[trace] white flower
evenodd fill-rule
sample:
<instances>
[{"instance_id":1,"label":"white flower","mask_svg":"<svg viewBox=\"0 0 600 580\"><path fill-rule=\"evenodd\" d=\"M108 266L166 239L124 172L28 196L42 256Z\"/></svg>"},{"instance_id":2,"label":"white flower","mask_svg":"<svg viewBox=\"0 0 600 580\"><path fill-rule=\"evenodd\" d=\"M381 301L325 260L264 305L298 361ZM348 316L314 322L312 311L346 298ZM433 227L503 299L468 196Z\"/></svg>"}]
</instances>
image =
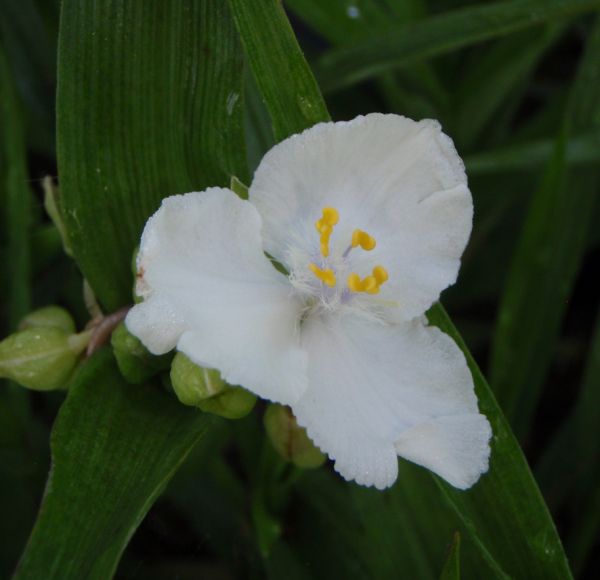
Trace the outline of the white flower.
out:
<instances>
[{"instance_id":1,"label":"white flower","mask_svg":"<svg viewBox=\"0 0 600 580\"><path fill-rule=\"evenodd\" d=\"M452 339L427 323L423 313L437 300L441 291L455 281L472 222L472 201L462 163L452 143L434 120L417 122L395 115L371 114L348 122L322 123L273 147L265 156L257 170L246 202L227 189L216 188L167 198L145 226L139 255L137 292L145 299L128 313L127 326L155 355L177 348L199 365L218 369L229 383L242 385L263 398L289 405L316 445L335 460L335 469L347 479L384 489L397 479L398 455L430 469L458 488L469 488L488 467L490 427L486 418L479 413L471 376L464 357ZM275 269L265 252L286 267L289 276Z\"/></svg>"}]
</instances>

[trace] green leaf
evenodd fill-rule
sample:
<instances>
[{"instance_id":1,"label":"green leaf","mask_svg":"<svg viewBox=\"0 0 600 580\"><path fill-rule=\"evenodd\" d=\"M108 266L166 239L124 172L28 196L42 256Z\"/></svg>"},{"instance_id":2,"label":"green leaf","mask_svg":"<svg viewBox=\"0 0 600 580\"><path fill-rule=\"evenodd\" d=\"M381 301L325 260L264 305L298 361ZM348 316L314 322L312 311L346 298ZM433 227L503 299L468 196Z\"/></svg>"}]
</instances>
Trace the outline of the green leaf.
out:
<instances>
[{"instance_id":1,"label":"green leaf","mask_svg":"<svg viewBox=\"0 0 600 580\"><path fill-rule=\"evenodd\" d=\"M26 390L3 382L0 385L0 511L2 515L0 522L0 578L10 578L35 520L39 499L43 490L48 462L47 453L47 434L43 428L29 417L22 403L26 401Z\"/></svg>"},{"instance_id":2,"label":"green leaf","mask_svg":"<svg viewBox=\"0 0 600 580\"><path fill-rule=\"evenodd\" d=\"M441 306L435 306L430 313L430 320L455 339L466 354L474 379L481 410L489 417L494 434L490 470L469 492L458 491L438 480L440 488L466 528L470 537L498 578L509 576L546 579L570 578L568 566L554 525L522 453L486 382L459 335ZM272 116L280 115L290 97L290 87L299 81L280 75L277 66L270 67L270 52L257 53L249 60L255 75L271 75L270 81L262 80L271 89L263 94L267 108ZM247 27L239 29L243 35L248 32L256 44L261 44L261 33L268 37L264 41L292 45L291 40L274 40L269 37L276 35L284 37L293 34L288 26L264 28L261 24L261 11L256 12L251 8L256 4L248 0L229 0L247 21ZM297 119L293 117L289 123L281 127L281 131L288 135L298 130ZM311 78L308 66L305 62L303 67L297 68L297 74ZM315 101L315 109L319 108L322 99L316 86L312 95ZM297 63L303 57L297 48L296 53L288 55ZM328 121L329 115L324 112L320 120ZM260 4L271 3L271 0L262 0ZM285 117L279 117L279 123L285 122Z\"/></svg>"},{"instance_id":3,"label":"green leaf","mask_svg":"<svg viewBox=\"0 0 600 580\"><path fill-rule=\"evenodd\" d=\"M456 139L465 149L471 149L485 130L493 121L495 115L508 98L523 85L543 55L560 37L565 27L563 23L557 25L553 23L544 27L502 39L487 50L477 52L465 68L467 72L459 82L455 94L458 109L456 125Z\"/></svg>"},{"instance_id":4,"label":"green leaf","mask_svg":"<svg viewBox=\"0 0 600 580\"><path fill-rule=\"evenodd\" d=\"M383 492L346 482L336 474L320 470L304 474L296 486L295 507L292 520L288 525L298 532L287 539L290 546L317 579L337 577L352 578L393 578L400 569L406 577L424 579L437 578L444 562L444 545L452 530L445 518L454 516L445 506L432 480L425 471L403 463L397 483L392 489ZM314 525L315 520L319 522L318 530Z\"/></svg>"},{"instance_id":5,"label":"green leaf","mask_svg":"<svg viewBox=\"0 0 600 580\"><path fill-rule=\"evenodd\" d=\"M353 4L345 0L334 0L330 2L323 2L319 0L288 0L286 4L303 20L332 44L338 46L342 46L396 30L401 25L418 16L420 2L404 2L400 3L389 0L386 6L375 0L369 0ZM404 67L399 72L383 74L379 80L379 87L389 109L414 118L420 118L434 115L431 103L444 103L447 99L447 92L440 82L431 64L423 62Z\"/></svg>"},{"instance_id":6,"label":"green leaf","mask_svg":"<svg viewBox=\"0 0 600 580\"><path fill-rule=\"evenodd\" d=\"M58 162L63 212L76 260L103 306L110 311L131 302L130 259L146 220L164 197L217 185L228 186L231 174L247 180L243 128L242 56L237 34L226 3L219 0L178 0L170 3L159 0L132 0L122 4L104 0L92 3L67 0L62 2L57 106L58 132Z\"/></svg>"},{"instance_id":7,"label":"green leaf","mask_svg":"<svg viewBox=\"0 0 600 580\"><path fill-rule=\"evenodd\" d=\"M6 245L9 258L8 263L8 284L6 300L8 307L9 326L12 330L31 307L30 284L31 257L30 240L32 194L29 188L26 161L26 153L20 108L11 73L0 43L0 125L2 129L0 136L0 202L3 220L2 227L6 234Z\"/></svg>"},{"instance_id":8,"label":"green leaf","mask_svg":"<svg viewBox=\"0 0 600 580\"><path fill-rule=\"evenodd\" d=\"M255 79L264 99L268 102L275 139L279 142L291 133L297 133L328 116L327 110L314 78L305 60L280 2L276 0L230 0L230 4L250 64L253 70Z\"/></svg>"},{"instance_id":9,"label":"green leaf","mask_svg":"<svg viewBox=\"0 0 600 580\"><path fill-rule=\"evenodd\" d=\"M402 577L425 579L437 579L447 557L447 540L458 529L464 538L466 529L440 492L429 471L401 459L398 480L391 489L383 491L367 488L346 482L336 474L321 470L304 474L297 484L290 520L285 526L296 531L285 539L315 579L337 577L362 578L393 578L402 570ZM479 549L467 536L461 547L465 578L488 578L498 576L481 557ZM320 522L317 530L314 526L315 521Z\"/></svg>"},{"instance_id":10,"label":"green leaf","mask_svg":"<svg viewBox=\"0 0 600 580\"><path fill-rule=\"evenodd\" d=\"M370 77L390 69L457 50L461 48L505 35L553 20L561 20L583 11L591 10L600 7L600 0L514 0L463 8L434 16L400 28L395 31L341 48L333 49L321 58L317 74L325 91L333 90Z\"/></svg>"},{"instance_id":11,"label":"green leaf","mask_svg":"<svg viewBox=\"0 0 600 580\"><path fill-rule=\"evenodd\" d=\"M454 535L452 544L444 568L441 573L440 580L460 580L460 535L457 531Z\"/></svg>"},{"instance_id":12,"label":"green leaf","mask_svg":"<svg viewBox=\"0 0 600 580\"><path fill-rule=\"evenodd\" d=\"M263 102L252 73L246 68L245 81L245 97L246 113L245 117L246 139L248 158L248 163L250 174L253 174L265 153L275 144L271 121Z\"/></svg>"},{"instance_id":13,"label":"green leaf","mask_svg":"<svg viewBox=\"0 0 600 580\"><path fill-rule=\"evenodd\" d=\"M469 175L474 175L514 171L523 172L530 171L545 164L552 158L556 145L555 140L547 139L501 147L496 149L470 155L465 158L465 164ZM569 138L565 152L567 165L589 165L600 162L600 134L596 131Z\"/></svg>"},{"instance_id":14,"label":"green leaf","mask_svg":"<svg viewBox=\"0 0 600 580\"><path fill-rule=\"evenodd\" d=\"M383 6L383 3L377 0L331 0L324 2L317 0L286 0L285 4L296 14L322 36L334 44L343 45L367 38L375 32L388 31L417 15L419 11L415 5L420 2L411 1L395 2L391 0L386 0L389 6Z\"/></svg>"},{"instance_id":15,"label":"green leaf","mask_svg":"<svg viewBox=\"0 0 600 580\"><path fill-rule=\"evenodd\" d=\"M154 384L135 386L127 384L121 376L109 350L103 350L86 363L76 378L60 411L51 437L52 467L38 519L15 575L15 580L37 578L64 580L103 579L112 577L124 548L152 504L164 489L172 476L212 421L209 417L179 404Z\"/></svg>"},{"instance_id":16,"label":"green leaf","mask_svg":"<svg viewBox=\"0 0 600 580\"><path fill-rule=\"evenodd\" d=\"M600 467L597 461L600 451L600 312L596 318L595 330L590 345L587 360L577 401L569 416L545 451L535 471L541 486L549 500L550 504L563 509L565 504L577 525L573 526L567 541L568 552L576 575L580 574L598 536L600 529L600 492Z\"/></svg>"},{"instance_id":17,"label":"green leaf","mask_svg":"<svg viewBox=\"0 0 600 580\"><path fill-rule=\"evenodd\" d=\"M596 25L588 43L574 86L564 125L557 142L554 155L547 167L541 184L533 197L512 262L500 308L491 362L491 382L501 404L518 434L526 433L551 361L561 322L586 244L595 202L598 173L596 167L568 172L565 154L567 138L571 132L593 131L600 136L600 86L597 81L600 70L600 26Z\"/></svg>"},{"instance_id":18,"label":"green leaf","mask_svg":"<svg viewBox=\"0 0 600 580\"><path fill-rule=\"evenodd\" d=\"M3 0L0 4L0 31L7 59L13 72L18 92L24 108L23 115L28 143L36 150L48 155L54 156L55 110L54 98L56 75L56 35L50 34L44 24L40 9L34 0ZM47 5L46 9L54 11L55 7Z\"/></svg>"},{"instance_id":19,"label":"green leaf","mask_svg":"<svg viewBox=\"0 0 600 580\"><path fill-rule=\"evenodd\" d=\"M436 305L428 313L429 321L452 337L464 352L473 377L480 410L490 419L493 433L491 444L492 449L489 470L472 489L465 493L457 490L436 477L439 486L451 505L457 512L473 541L478 544L483 555L499 577L562 579L571 577L566 558L554 524L523 454L486 381L455 327L441 305Z\"/></svg>"}]
</instances>

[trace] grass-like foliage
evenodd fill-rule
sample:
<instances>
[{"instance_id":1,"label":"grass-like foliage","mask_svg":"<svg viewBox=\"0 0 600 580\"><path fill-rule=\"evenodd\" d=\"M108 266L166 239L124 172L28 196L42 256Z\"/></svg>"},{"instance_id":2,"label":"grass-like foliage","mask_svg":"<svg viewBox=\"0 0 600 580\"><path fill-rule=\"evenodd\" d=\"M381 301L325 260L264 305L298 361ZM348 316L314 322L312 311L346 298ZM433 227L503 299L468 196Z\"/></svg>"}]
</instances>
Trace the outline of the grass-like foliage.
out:
<instances>
[{"instance_id":1,"label":"grass-like foliage","mask_svg":"<svg viewBox=\"0 0 600 580\"><path fill-rule=\"evenodd\" d=\"M345 482L328 466L305 470L284 461L273 449L262 424L263 402L243 420L228 421L178 403L162 367L150 361L134 380L119 371L110 342L80 363L65 390L39 394L3 380L0 392L0 576L26 580L241 578L297 579L328 578L506 578L557 579L600 576L597 552L600 529L600 331L598 270L600 263L600 20L600 0L237 0L2 0L0 10L0 338L16 330L22 317L35 308L58 303L70 312L81 330L98 309L110 314L133 304L131 261L145 223L164 197L214 186L231 187L242 196L261 157L272 145L321 121L346 119L376 111L440 120L465 162L475 206L475 223L458 282L428 313L429 321L454 338L467 357L481 409L493 426L491 468L470 491L458 491L420 467L401 460L398 482L384 493Z\"/></svg>"}]
</instances>

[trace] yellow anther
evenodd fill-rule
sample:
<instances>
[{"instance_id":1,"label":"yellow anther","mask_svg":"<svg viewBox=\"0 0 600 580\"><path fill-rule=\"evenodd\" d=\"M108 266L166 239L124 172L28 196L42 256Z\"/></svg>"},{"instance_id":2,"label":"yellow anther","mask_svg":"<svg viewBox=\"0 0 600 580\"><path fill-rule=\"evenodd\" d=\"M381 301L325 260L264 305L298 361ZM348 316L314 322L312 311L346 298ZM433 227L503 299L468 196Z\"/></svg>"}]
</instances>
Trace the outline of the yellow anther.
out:
<instances>
[{"instance_id":1,"label":"yellow anther","mask_svg":"<svg viewBox=\"0 0 600 580\"><path fill-rule=\"evenodd\" d=\"M376 294L380 292L380 287L388 278L388 274L383 266L376 266L373 270L372 275L368 276L361 280L358 274L354 273L350 274L347 280L347 287L353 292L364 292L370 294Z\"/></svg>"},{"instance_id":2,"label":"yellow anther","mask_svg":"<svg viewBox=\"0 0 600 580\"><path fill-rule=\"evenodd\" d=\"M370 294L375 294L379 292L379 287L376 280L374 276L367 276L363 281L363 291Z\"/></svg>"},{"instance_id":3,"label":"yellow anther","mask_svg":"<svg viewBox=\"0 0 600 580\"><path fill-rule=\"evenodd\" d=\"M386 269L383 266L379 265L373 268L372 275L376 279L378 287L387 281L389 277Z\"/></svg>"},{"instance_id":4,"label":"yellow anther","mask_svg":"<svg viewBox=\"0 0 600 580\"><path fill-rule=\"evenodd\" d=\"M328 286L331 287L335 286L336 282L336 278L334 273L332 269L327 269L323 270L313 263L309 263L309 268L318 279Z\"/></svg>"},{"instance_id":5,"label":"yellow anther","mask_svg":"<svg viewBox=\"0 0 600 580\"><path fill-rule=\"evenodd\" d=\"M359 275L355 273L351 273L347 280L347 285L350 290L354 292L358 292L362 291L362 283Z\"/></svg>"},{"instance_id":6,"label":"yellow anther","mask_svg":"<svg viewBox=\"0 0 600 580\"><path fill-rule=\"evenodd\" d=\"M376 245L376 240L371 236L367 233L359 229L355 229L352 236L352 242L351 244L353 248L360 246L364 250L369 251L374 249Z\"/></svg>"},{"instance_id":7,"label":"yellow anther","mask_svg":"<svg viewBox=\"0 0 600 580\"><path fill-rule=\"evenodd\" d=\"M351 273L347 280L347 284L349 289L354 292L365 292L371 294L375 294L379 292L379 287L377 281L374 276L367 276L362 281L357 273Z\"/></svg>"},{"instance_id":8,"label":"yellow anther","mask_svg":"<svg viewBox=\"0 0 600 580\"><path fill-rule=\"evenodd\" d=\"M333 226L329 225L331 224L323 223L321 219L315 223L315 224L317 231L322 235L329 235L331 234L333 230Z\"/></svg>"},{"instance_id":9,"label":"yellow anther","mask_svg":"<svg viewBox=\"0 0 600 580\"><path fill-rule=\"evenodd\" d=\"M335 208L331 207L327 207L322 210L322 220L326 223L332 226L337 224L339 220L339 212Z\"/></svg>"},{"instance_id":10,"label":"yellow anther","mask_svg":"<svg viewBox=\"0 0 600 580\"><path fill-rule=\"evenodd\" d=\"M329 241L334 225L338 223L339 219L339 213L335 208L327 207L322 210L322 217L315 224L316 229L320 234L320 249L322 257L327 257L329 254Z\"/></svg>"}]
</instances>

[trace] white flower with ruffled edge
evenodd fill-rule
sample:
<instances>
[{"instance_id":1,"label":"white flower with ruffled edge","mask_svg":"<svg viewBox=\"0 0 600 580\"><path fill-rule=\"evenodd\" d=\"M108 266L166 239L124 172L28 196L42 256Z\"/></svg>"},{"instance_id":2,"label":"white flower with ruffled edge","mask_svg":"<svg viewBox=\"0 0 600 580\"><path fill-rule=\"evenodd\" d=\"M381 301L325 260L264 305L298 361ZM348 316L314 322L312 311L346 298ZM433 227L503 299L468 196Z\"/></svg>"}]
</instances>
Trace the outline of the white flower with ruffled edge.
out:
<instances>
[{"instance_id":1,"label":"white flower with ruffled edge","mask_svg":"<svg viewBox=\"0 0 600 580\"><path fill-rule=\"evenodd\" d=\"M289 405L316 445L335 461L335 469L346 479L383 489L397 480L398 455L426 467L461 489L469 488L488 468L490 425L478 409L472 378L464 357L452 339L427 323L424 313L455 280L472 225L472 202L462 161L436 121L417 122L395 115L372 114L347 122L321 123L276 145L262 158L245 202L228 189L216 188L167 198L145 226L139 251L137 292L145 299L130 311L125 324L156 355L176 348L200 366L218 369L228 383L241 385L263 398ZM268 256L285 266L290 275L277 271Z\"/></svg>"}]
</instances>

